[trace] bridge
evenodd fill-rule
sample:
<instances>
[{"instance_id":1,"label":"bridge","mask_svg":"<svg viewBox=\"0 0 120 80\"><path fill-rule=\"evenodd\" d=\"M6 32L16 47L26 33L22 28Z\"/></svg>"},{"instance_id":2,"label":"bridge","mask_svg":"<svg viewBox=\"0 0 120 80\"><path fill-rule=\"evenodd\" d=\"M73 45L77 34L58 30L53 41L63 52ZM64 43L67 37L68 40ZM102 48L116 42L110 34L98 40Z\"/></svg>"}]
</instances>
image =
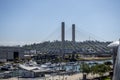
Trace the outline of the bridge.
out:
<instances>
[{"instance_id":1,"label":"bridge","mask_svg":"<svg viewBox=\"0 0 120 80\"><path fill-rule=\"evenodd\" d=\"M84 34L80 32L83 30L79 29L74 25L76 24L72 24L71 28L67 30L65 30L66 26L65 27L65 22L62 22L61 25L61 33L61 37L57 35L57 39L56 37L55 41L45 41L41 43L37 44L28 45L24 46L25 48L30 49L36 50L38 53L42 53L55 54L59 54L74 53L89 54L102 54L111 53L111 49L106 46L111 42L101 42L97 40L94 39L93 41L90 36L91 36L92 35L88 35L89 34L90 34L89 32L85 32L85 34L83 35ZM66 35L67 33L69 37L70 33L72 35L72 39L70 40L66 40ZM84 36L85 37L84 35L86 35L87 33L87 38L88 39L81 41L83 37ZM50 37L49 35L49 39L54 35L56 35L54 32ZM57 30L56 32L60 34L60 32L58 31ZM81 38L76 40L76 37L79 38ZM70 32L69 34L66 32ZM82 30L81 31L80 31L78 30ZM59 31L60 29L58 29ZM92 37L93 36L94 36L93 34Z\"/></svg>"}]
</instances>

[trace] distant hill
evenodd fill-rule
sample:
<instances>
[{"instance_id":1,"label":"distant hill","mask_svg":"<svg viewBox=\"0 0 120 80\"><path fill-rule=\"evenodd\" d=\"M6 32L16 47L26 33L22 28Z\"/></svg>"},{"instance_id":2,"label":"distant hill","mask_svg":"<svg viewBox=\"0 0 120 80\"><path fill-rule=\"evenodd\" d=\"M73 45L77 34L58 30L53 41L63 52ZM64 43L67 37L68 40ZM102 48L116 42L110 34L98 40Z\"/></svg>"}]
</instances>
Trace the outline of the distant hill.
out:
<instances>
[{"instance_id":1,"label":"distant hill","mask_svg":"<svg viewBox=\"0 0 120 80\"><path fill-rule=\"evenodd\" d=\"M49 41L45 41L47 42L40 43L34 44L36 43L29 45L24 45L23 48L27 50L35 50L39 53L61 53L61 51L64 51L64 53L74 53L72 52L77 53L111 53L111 49L106 46L111 42L107 42L93 41L89 41L77 42L73 43L72 41L65 41L64 44L64 49L62 49L62 46L61 41L55 41L51 42Z\"/></svg>"}]
</instances>

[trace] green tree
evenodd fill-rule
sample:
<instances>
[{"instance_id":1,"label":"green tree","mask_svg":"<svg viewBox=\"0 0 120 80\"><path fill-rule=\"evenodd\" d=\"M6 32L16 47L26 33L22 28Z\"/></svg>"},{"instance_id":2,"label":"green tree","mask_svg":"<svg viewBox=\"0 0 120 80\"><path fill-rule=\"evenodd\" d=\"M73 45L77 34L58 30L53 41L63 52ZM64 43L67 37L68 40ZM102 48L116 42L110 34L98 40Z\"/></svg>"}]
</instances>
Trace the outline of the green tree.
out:
<instances>
[{"instance_id":1,"label":"green tree","mask_svg":"<svg viewBox=\"0 0 120 80\"><path fill-rule=\"evenodd\" d=\"M76 54L76 59L79 59L79 54Z\"/></svg>"},{"instance_id":2,"label":"green tree","mask_svg":"<svg viewBox=\"0 0 120 80\"><path fill-rule=\"evenodd\" d=\"M80 66L83 73L89 74L91 71L91 70L90 66L86 63L82 63L82 65Z\"/></svg>"},{"instance_id":3,"label":"green tree","mask_svg":"<svg viewBox=\"0 0 120 80\"><path fill-rule=\"evenodd\" d=\"M83 80L86 80L86 76L91 72L91 68L88 64L83 62L80 66L80 68L83 74ZM85 77L84 78L84 76L85 76Z\"/></svg>"},{"instance_id":4,"label":"green tree","mask_svg":"<svg viewBox=\"0 0 120 80\"><path fill-rule=\"evenodd\" d=\"M106 65L112 65L112 62L108 61L103 63Z\"/></svg>"},{"instance_id":5,"label":"green tree","mask_svg":"<svg viewBox=\"0 0 120 80\"><path fill-rule=\"evenodd\" d=\"M92 73L95 74L99 74L101 78L106 72L107 72L111 71L111 67L107 65L103 64L97 64L91 67L91 69Z\"/></svg>"}]
</instances>

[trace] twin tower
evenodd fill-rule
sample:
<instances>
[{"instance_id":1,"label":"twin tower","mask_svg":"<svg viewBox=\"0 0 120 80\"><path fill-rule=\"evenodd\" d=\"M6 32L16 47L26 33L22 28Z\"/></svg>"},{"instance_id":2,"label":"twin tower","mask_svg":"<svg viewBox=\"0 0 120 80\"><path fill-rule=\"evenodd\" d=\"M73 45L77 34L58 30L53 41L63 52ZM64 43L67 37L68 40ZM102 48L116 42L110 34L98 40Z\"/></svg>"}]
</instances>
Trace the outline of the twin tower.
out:
<instances>
[{"instance_id":1,"label":"twin tower","mask_svg":"<svg viewBox=\"0 0 120 80\"><path fill-rule=\"evenodd\" d=\"M65 40L65 22L62 22L61 25L61 41L64 42ZM72 24L72 42L75 42L75 24Z\"/></svg>"}]
</instances>

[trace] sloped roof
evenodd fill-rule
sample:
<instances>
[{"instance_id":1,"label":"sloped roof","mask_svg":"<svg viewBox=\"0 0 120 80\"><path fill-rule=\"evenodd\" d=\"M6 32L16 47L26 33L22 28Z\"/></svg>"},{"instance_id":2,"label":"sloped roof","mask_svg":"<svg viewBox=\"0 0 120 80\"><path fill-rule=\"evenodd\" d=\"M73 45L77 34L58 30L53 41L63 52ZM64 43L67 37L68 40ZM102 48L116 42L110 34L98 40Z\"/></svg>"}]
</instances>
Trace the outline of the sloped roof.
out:
<instances>
[{"instance_id":1,"label":"sloped roof","mask_svg":"<svg viewBox=\"0 0 120 80\"><path fill-rule=\"evenodd\" d=\"M41 68L36 66L29 67L31 66L27 66L20 64L19 63L19 67L26 70L30 71L31 70L39 70Z\"/></svg>"}]
</instances>

